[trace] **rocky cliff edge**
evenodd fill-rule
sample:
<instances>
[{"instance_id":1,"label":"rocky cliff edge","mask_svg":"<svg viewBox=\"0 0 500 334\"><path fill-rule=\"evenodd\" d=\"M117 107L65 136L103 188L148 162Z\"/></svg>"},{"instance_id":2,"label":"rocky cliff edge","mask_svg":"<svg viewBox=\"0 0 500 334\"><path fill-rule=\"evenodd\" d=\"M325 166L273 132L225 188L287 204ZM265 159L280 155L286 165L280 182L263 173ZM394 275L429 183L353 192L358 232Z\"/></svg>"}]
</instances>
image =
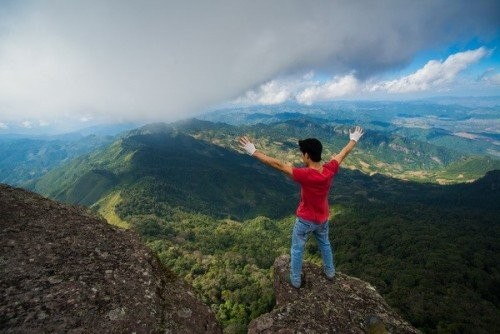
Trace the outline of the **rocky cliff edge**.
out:
<instances>
[{"instance_id":1,"label":"rocky cliff edge","mask_svg":"<svg viewBox=\"0 0 500 334\"><path fill-rule=\"evenodd\" d=\"M276 296L276 306L272 311L253 320L249 326L249 334L264 333L370 333L374 334L391 333L420 333L412 326L391 309L377 291L368 283L338 272L333 281L326 280L321 267L305 262L303 266L305 281L300 289L294 289L288 282L290 256L284 255L277 258L273 266L274 274L274 288Z\"/></svg>"},{"instance_id":2,"label":"rocky cliff edge","mask_svg":"<svg viewBox=\"0 0 500 334\"><path fill-rule=\"evenodd\" d=\"M0 184L0 296L0 333L50 332L85 333L222 333L211 310L198 299L190 286L161 265L151 251L141 243L138 237L131 232L117 229L84 208L60 204L29 192Z\"/></svg>"}]
</instances>

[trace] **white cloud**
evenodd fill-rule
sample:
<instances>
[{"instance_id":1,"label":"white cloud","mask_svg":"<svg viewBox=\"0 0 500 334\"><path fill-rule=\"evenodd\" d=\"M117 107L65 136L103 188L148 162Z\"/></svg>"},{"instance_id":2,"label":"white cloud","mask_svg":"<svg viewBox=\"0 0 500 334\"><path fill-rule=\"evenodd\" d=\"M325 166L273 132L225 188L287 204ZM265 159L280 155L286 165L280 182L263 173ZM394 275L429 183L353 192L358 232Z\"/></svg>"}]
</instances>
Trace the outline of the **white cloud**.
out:
<instances>
[{"instance_id":1,"label":"white cloud","mask_svg":"<svg viewBox=\"0 0 500 334\"><path fill-rule=\"evenodd\" d=\"M297 79L289 77L272 80L259 86L257 89L251 90L245 93L243 97L236 99L231 103L244 105L261 104L269 105L278 104L295 99L295 97L299 91L304 89L311 85L311 83L314 77L314 72L308 72L307 74Z\"/></svg>"},{"instance_id":2,"label":"white cloud","mask_svg":"<svg viewBox=\"0 0 500 334\"><path fill-rule=\"evenodd\" d=\"M292 92L289 86L285 85L281 85L277 80L273 80L260 86L258 91L250 91L245 94L245 96L235 101L235 103L240 104L279 104L284 102L290 99Z\"/></svg>"},{"instance_id":3,"label":"white cloud","mask_svg":"<svg viewBox=\"0 0 500 334\"><path fill-rule=\"evenodd\" d=\"M78 120L83 123L86 123L91 121L92 119L92 117L88 116L83 116L78 119Z\"/></svg>"},{"instance_id":4,"label":"white cloud","mask_svg":"<svg viewBox=\"0 0 500 334\"><path fill-rule=\"evenodd\" d=\"M498 73L490 77L490 81L491 83L496 85L500 85L500 73Z\"/></svg>"},{"instance_id":5,"label":"white cloud","mask_svg":"<svg viewBox=\"0 0 500 334\"><path fill-rule=\"evenodd\" d=\"M29 129L30 128L32 128L32 123L29 121L23 121L21 124L22 126Z\"/></svg>"},{"instance_id":6,"label":"white cloud","mask_svg":"<svg viewBox=\"0 0 500 334\"><path fill-rule=\"evenodd\" d=\"M315 84L303 90L297 94L296 99L299 103L307 104L311 104L317 101L324 101L346 96L356 93L361 88L358 79L352 74L344 76L335 76L333 79L322 84Z\"/></svg>"},{"instance_id":7,"label":"white cloud","mask_svg":"<svg viewBox=\"0 0 500 334\"><path fill-rule=\"evenodd\" d=\"M0 122L0 129L8 129L9 127L8 128L7 124Z\"/></svg>"},{"instance_id":8,"label":"white cloud","mask_svg":"<svg viewBox=\"0 0 500 334\"><path fill-rule=\"evenodd\" d=\"M314 78L314 73L310 72L298 79L292 78L284 78L273 80L263 84L256 89L246 92L243 97L236 99L231 103L243 105L262 104L266 105L279 104L288 101L296 101L303 104L311 104L315 102L328 100L351 95L358 92L361 88L359 81L352 73L344 76L335 76L326 82L320 81Z\"/></svg>"},{"instance_id":9,"label":"white cloud","mask_svg":"<svg viewBox=\"0 0 500 334\"><path fill-rule=\"evenodd\" d=\"M482 47L475 50L471 50L450 55L445 61L431 60L422 68L410 75L397 79L374 84L369 90L374 91L380 90L392 93L403 93L425 91L438 87L443 87L443 85L453 82L459 73L466 69L467 67L483 58L488 53L486 48Z\"/></svg>"},{"instance_id":10,"label":"white cloud","mask_svg":"<svg viewBox=\"0 0 500 334\"><path fill-rule=\"evenodd\" d=\"M482 80L491 85L500 85L500 73L492 73L485 76L482 79Z\"/></svg>"},{"instance_id":11,"label":"white cloud","mask_svg":"<svg viewBox=\"0 0 500 334\"><path fill-rule=\"evenodd\" d=\"M244 97L233 101L237 104L276 104L288 101L296 101L303 104L309 105L319 101L326 101L340 98L367 97L371 94L379 92L397 94L405 94L415 92L442 90L447 89L450 84L456 84L460 73L489 53L486 48L482 47L477 49L457 53L449 56L445 61L431 60L422 68L407 76L388 81L378 81L374 79L360 80L353 73L342 76L337 76L325 81L314 80L314 75L310 73L299 79L284 79L271 81L262 85L258 89L247 92ZM499 74L493 75L491 69L480 78L490 84L500 83Z\"/></svg>"}]
</instances>

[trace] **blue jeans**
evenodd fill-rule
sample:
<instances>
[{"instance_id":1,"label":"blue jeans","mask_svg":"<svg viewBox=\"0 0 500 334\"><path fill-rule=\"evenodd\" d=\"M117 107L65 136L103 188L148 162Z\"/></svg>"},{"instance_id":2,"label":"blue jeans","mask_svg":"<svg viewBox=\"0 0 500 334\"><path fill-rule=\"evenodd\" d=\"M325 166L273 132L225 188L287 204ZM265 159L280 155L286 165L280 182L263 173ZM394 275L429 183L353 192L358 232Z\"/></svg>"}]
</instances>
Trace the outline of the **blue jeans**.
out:
<instances>
[{"instance_id":1,"label":"blue jeans","mask_svg":"<svg viewBox=\"0 0 500 334\"><path fill-rule=\"evenodd\" d=\"M319 224L312 223L297 217L292 234L291 256L290 273L290 280L292 285L298 289L301 285L301 277L303 257L304 248L310 234L313 233L315 237L322 256L324 271L327 277L332 278L335 274L335 268L333 258L333 253L329 238L329 223Z\"/></svg>"}]
</instances>

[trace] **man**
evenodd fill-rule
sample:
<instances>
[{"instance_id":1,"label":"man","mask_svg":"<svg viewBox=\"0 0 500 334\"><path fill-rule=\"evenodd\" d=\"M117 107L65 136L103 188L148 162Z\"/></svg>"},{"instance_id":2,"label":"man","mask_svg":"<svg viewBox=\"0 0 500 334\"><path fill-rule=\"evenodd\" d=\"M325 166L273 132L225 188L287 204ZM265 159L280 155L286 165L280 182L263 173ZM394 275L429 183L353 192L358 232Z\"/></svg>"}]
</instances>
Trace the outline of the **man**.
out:
<instances>
[{"instance_id":1,"label":"man","mask_svg":"<svg viewBox=\"0 0 500 334\"><path fill-rule=\"evenodd\" d=\"M355 146L363 134L363 130L357 125L353 131L349 131L350 141L338 154L332 156L331 160L325 164L321 163L322 144L318 139L310 138L303 140L299 140L299 147L302 154L302 159L306 167L296 168L277 159L270 157L256 149L254 144L246 137L241 137L239 141L242 149L263 163L284 173L301 185L301 193L300 202L296 212L297 216L292 234L290 275L290 282L293 287L300 288L302 281L301 277L303 254L304 248L309 235L313 233L317 241L322 257L325 276L332 281L335 275L335 271L332 248L329 239L329 228L328 224L329 214L328 196L332 181L339 169L340 164Z\"/></svg>"}]
</instances>

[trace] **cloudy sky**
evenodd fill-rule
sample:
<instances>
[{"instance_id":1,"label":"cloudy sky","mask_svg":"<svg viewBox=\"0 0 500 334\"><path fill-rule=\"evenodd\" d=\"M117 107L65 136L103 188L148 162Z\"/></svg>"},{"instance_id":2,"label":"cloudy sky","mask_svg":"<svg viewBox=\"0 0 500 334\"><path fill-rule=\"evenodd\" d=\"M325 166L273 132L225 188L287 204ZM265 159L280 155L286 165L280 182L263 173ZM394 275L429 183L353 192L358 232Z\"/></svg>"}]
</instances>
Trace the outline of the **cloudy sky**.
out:
<instances>
[{"instance_id":1,"label":"cloudy sky","mask_svg":"<svg viewBox=\"0 0 500 334\"><path fill-rule=\"evenodd\" d=\"M19 124L27 127L46 126L60 122L165 121L188 117L220 105L276 104L286 102L310 104L320 101L355 99L407 99L438 95L500 95L500 0L395 0L365 1L227 0L223 1L83 0L0 0L0 129Z\"/></svg>"}]
</instances>

